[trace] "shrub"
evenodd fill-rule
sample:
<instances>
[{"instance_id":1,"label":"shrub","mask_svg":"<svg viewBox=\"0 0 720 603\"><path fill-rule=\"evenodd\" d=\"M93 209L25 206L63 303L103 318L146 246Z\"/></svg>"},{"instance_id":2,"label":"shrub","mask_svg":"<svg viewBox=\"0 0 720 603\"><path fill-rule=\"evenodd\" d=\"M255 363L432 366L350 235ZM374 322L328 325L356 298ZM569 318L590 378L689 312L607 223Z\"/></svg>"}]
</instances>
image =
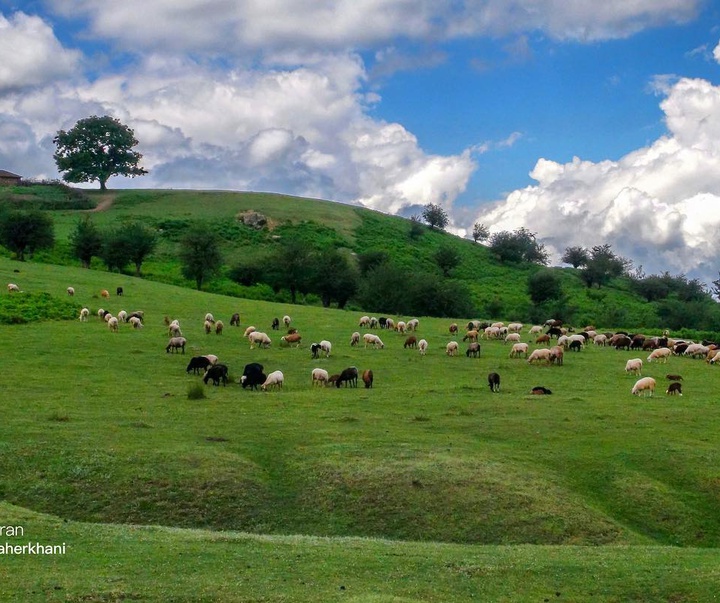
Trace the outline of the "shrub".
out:
<instances>
[{"instance_id":1,"label":"shrub","mask_svg":"<svg viewBox=\"0 0 720 603\"><path fill-rule=\"evenodd\" d=\"M194 382L188 386L187 392L187 396L189 400L196 400L205 399L206 397L205 389L203 383L199 382Z\"/></svg>"}]
</instances>

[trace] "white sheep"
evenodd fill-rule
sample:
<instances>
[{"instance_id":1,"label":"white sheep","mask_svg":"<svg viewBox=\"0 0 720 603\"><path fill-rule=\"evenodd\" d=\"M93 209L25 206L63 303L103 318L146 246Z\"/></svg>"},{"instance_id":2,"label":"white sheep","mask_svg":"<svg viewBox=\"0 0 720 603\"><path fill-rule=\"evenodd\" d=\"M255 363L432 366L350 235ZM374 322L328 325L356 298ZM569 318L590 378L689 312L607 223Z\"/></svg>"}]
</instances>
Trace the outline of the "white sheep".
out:
<instances>
[{"instance_id":1,"label":"white sheep","mask_svg":"<svg viewBox=\"0 0 720 603\"><path fill-rule=\"evenodd\" d=\"M128 313L124 310L122 310L118 312L117 316L118 320L124 322L128 322Z\"/></svg>"},{"instance_id":2,"label":"white sheep","mask_svg":"<svg viewBox=\"0 0 720 603\"><path fill-rule=\"evenodd\" d=\"M405 333L407 327L406 322L402 321L398 321L396 325L395 326L395 330L400 333L403 334Z\"/></svg>"},{"instance_id":3,"label":"white sheep","mask_svg":"<svg viewBox=\"0 0 720 603\"><path fill-rule=\"evenodd\" d=\"M256 327L252 326L248 326L245 330L244 334L243 336L247 338L248 338L251 333L256 331Z\"/></svg>"},{"instance_id":4,"label":"white sheep","mask_svg":"<svg viewBox=\"0 0 720 603\"><path fill-rule=\"evenodd\" d=\"M97 312L97 316L102 319L103 319L106 313L106 312L103 308L99 308Z\"/></svg>"},{"instance_id":5,"label":"white sheep","mask_svg":"<svg viewBox=\"0 0 720 603\"><path fill-rule=\"evenodd\" d=\"M215 332L217 335L221 335L224 329L224 324L222 320L217 320L215 323Z\"/></svg>"},{"instance_id":6,"label":"white sheep","mask_svg":"<svg viewBox=\"0 0 720 603\"><path fill-rule=\"evenodd\" d=\"M527 343L515 343L512 347L509 356L511 358L519 358L522 354L526 358L528 357L529 347Z\"/></svg>"},{"instance_id":7,"label":"white sheep","mask_svg":"<svg viewBox=\"0 0 720 603\"><path fill-rule=\"evenodd\" d=\"M544 332L543 331L543 327L539 325L534 325L529 329L528 333L532 335L536 334Z\"/></svg>"},{"instance_id":8,"label":"white sheep","mask_svg":"<svg viewBox=\"0 0 720 603\"><path fill-rule=\"evenodd\" d=\"M394 319L390 318L387 318L386 321L386 329L389 330L394 330L395 326L395 323Z\"/></svg>"},{"instance_id":9,"label":"white sheep","mask_svg":"<svg viewBox=\"0 0 720 603\"><path fill-rule=\"evenodd\" d=\"M7 285L7 289L9 293L18 292L20 292L20 289L18 285L14 283L8 283Z\"/></svg>"},{"instance_id":10,"label":"white sheep","mask_svg":"<svg viewBox=\"0 0 720 603\"><path fill-rule=\"evenodd\" d=\"M110 317L107 322L107 324L111 332L118 332L118 319L115 317Z\"/></svg>"},{"instance_id":11,"label":"white sheep","mask_svg":"<svg viewBox=\"0 0 720 603\"><path fill-rule=\"evenodd\" d=\"M708 360L709 364L714 364L720 360L720 350L714 350L715 354Z\"/></svg>"},{"instance_id":12,"label":"white sheep","mask_svg":"<svg viewBox=\"0 0 720 603\"><path fill-rule=\"evenodd\" d=\"M291 317L287 315L286 314L283 318L283 322L286 328L291 324Z\"/></svg>"},{"instance_id":13,"label":"white sheep","mask_svg":"<svg viewBox=\"0 0 720 603\"><path fill-rule=\"evenodd\" d=\"M457 341L451 341L447 343L446 348L446 354L449 356L456 356L458 353L459 346Z\"/></svg>"},{"instance_id":14,"label":"white sheep","mask_svg":"<svg viewBox=\"0 0 720 603\"><path fill-rule=\"evenodd\" d=\"M607 341L607 336L604 334L597 334L593 339L594 345L598 346L603 347L606 345Z\"/></svg>"},{"instance_id":15,"label":"white sheep","mask_svg":"<svg viewBox=\"0 0 720 603\"><path fill-rule=\"evenodd\" d=\"M417 331L417 330L419 326L419 320L417 319L412 319L407 322L407 331Z\"/></svg>"},{"instance_id":16,"label":"white sheep","mask_svg":"<svg viewBox=\"0 0 720 603\"><path fill-rule=\"evenodd\" d=\"M366 349L370 345L375 348L384 348L384 344L380 338L380 337L374 334L367 333L363 335L363 339Z\"/></svg>"},{"instance_id":17,"label":"white sheep","mask_svg":"<svg viewBox=\"0 0 720 603\"><path fill-rule=\"evenodd\" d=\"M708 353L710 351L708 347L701 344L693 343L686 348L682 355L693 357L695 358L700 357L705 357Z\"/></svg>"},{"instance_id":18,"label":"white sheep","mask_svg":"<svg viewBox=\"0 0 720 603\"><path fill-rule=\"evenodd\" d=\"M524 325L522 323L516 322L512 322L514 323L509 323L507 326L508 332L513 333L519 333L522 329Z\"/></svg>"},{"instance_id":19,"label":"white sheep","mask_svg":"<svg viewBox=\"0 0 720 603\"><path fill-rule=\"evenodd\" d=\"M268 387L278 388L282 389L284 380L284 376L282 372L278 370L276 370L267 375L265 382L261 386L262 391L266 391Z\"/></svg>"},{"instance_id":20,"label":"white sheep","mask_svg":"<svg viewBox=\"0 0 720 603\"><path fill-rule=\"evenodd\" d=\"M638 380L634 385L632 389L632 394L635 395L640 396L642 391L642 395L645 396L645 392L649 392L649 396L653 396L656 384L655 379L649 377L645 377Z\"/></svg>"},{"instance_id":21,"label":"white sheep","mask_svg":"<svg viewBox=\"0 0 720 603\"><path fill-rule=\"evenodd\" d=\"M216 355L210 354L204 355L205 358L207 358L211 365L215 365L218 361L218 357Z\"/></svg>"},{"instance_id":22,"label":"white sheep","mask_svg":"<svg viewBox=\"0 0 720 603\"><path fill-rule=\"evenodd\" d=\"M74 296L75 292L75 290L72 286L68 286L66 291L69 296Z\"/></svg>"},{"instance_id":23,"label":"white sheep","mask_svg":"<svg viewBox=\"0 0 720 603\"><path fill-rule=\"evenodd\" d=\"M351 346L355 346L359 344L360 340L360 333L358 332L354 332L351 336L350 344Z\"/></svg>"},{"instance_id":24,"label":"white sheep","mask_svg":"<svg viewBox=\"0 0 720 603\"><path fill-rule=\"evenodd\" d=\"M82 308L80 312L79 319L82 322L87 322L89 317L90 311L88 308L84 307L85 308Z\"/></svg>"},{"instance_id":25,"label":"white sheep","mask_svg":"<svg viewBox=\"0 0 720 603\"><path fill-rule=\"evenodd\" d=\"M213 314L208 312L205 316L204 321L213 324L215 323L215 318L214 320Z\"/></svg>"},{"instance_id":26,"label":"white sheep","mask_svg":"<svg viewBox=\"0 0 720 603\"><path fill-rule=\"evenodd\" d=\"M107 323L108 322L113 318L114 318L112 314L108 312L103 316L103 320Z\"/></svg>"},{"instance_id":27,"label":"white sheep","mask_svg":"<svg viewBox=\"0 0 720 603\"><path fill-rule=\"evenodd\" d=\"M256 344L261 347L266 348L271 345L271 340L268 335L262 332L254 331L249 334L250 346L251 349L254 349Z\"/></svg>"},{"instance_id":28,"label":"white sheep","mask_svg":"<svg viewBox=\"0 0 720 603\"><path fill-rule=\"evenodd\" d=\"M519 333L515 332L511 332L513 333L508 333L504 339L504 343L513 342L511 343L516 343L520 342L521 337Z\"/></svg>"},{"instance_id":29,"label":"white sheep","mask_svg":"<svg viewBox=\"0 0 720 603\"><path fill-rule=\"evenodd\" d=\"M503 322L495 322L490 324L490 326L496 328L501 328L505 326Z\"/></svg>"},{"instance_id":30,"label":"white sheep","mask_svg":"<svg viewBox=\"0 0 720 603\"><path fill-rule=\"evenodd\" d=\"M139 317L136 316L132 316L128 321L132 326L135 329L141 329L143 328L143 324Z\"/></svg>"},{"instance_id":31,"label":"white sheep","mask_svg":"<svg viewBox=\"0 0 720 603\"><path fill-rule=\"evenodd\" d=\"M181 337L182 333L179 322L178 320L173 320L170 324L168 328L168 332L169 336L174 337Z\"/></svg>"},{"instance_id":32,"label":"white sheep","mask_svg":"<svg viewBox=\"0 0 720 603\"><path fill-rule=\"evenodd\" d=\"M319 344L322 351L326 353L326 357L329 357L332 349L332 345L330 341L325 340L321 340Z\"/></svg>"},{"instance_id":33,"label":"white sheep","mask_svg":"<svg viewBox=\"0 0 720 603\"><path fill-rule=\"evenodd\" d=\"M528 358L527 362L530 364L537 362L543 361L548 364L550 363L551 359L551 350L546 348L540 348L533 351Z\"/></svg>"},{"instance_id":34,"label":"white sheep","mask_svg":"<svg viewBox=\"0 0 720 603\"><path fill-rule=\"evenodd\" d=\"M652 351L646 360L649 362L657 361L658 362L666 363L672 352L669 348L664 347L658 348Z\"/></svg>"},{"instance_id":35,"label":"white sheep","mask_svg":"<svg viewBox=\"0 0 720 603\"><path fill-rule=\"evenodd\" d=\"M359 321L358 326L363 327L369 327L370 325L370 317L368 316L362 316Z\"/></svg>"},{"instance_id":36,"label":"white sheep","mask_svg":"<svg viewBox=\"0 0 720 603\"><path fill-rule=\"evenodd\" d=\"M312 370L312 386L318 385L323 386L327 385L329 377L329 374L327 370L320 368L316 368Z\"/></svg>"},{"instance_id":37,"label":"white sheep","mask_svg":"<svg viewBox=\"0 0 720 603\"><path fill-rule=\"evenodd\" d=\"M625 368L625 372L629 374L631 373L640 376L643 364L642 360L639 358L629 359L626 363Z\"/></svg>"},{"instance_id":38,"label":"white sheep","mask_svg":"<svg viewBox=\"0 0 720 603\"><path fill-rule=\"evenodd\" d=\"M418 343L418 350L420 354L420 355L424 356L426 353L428 348L428 344L427 340L423 339L421 339Z\"/></svg>"}]
</instances>

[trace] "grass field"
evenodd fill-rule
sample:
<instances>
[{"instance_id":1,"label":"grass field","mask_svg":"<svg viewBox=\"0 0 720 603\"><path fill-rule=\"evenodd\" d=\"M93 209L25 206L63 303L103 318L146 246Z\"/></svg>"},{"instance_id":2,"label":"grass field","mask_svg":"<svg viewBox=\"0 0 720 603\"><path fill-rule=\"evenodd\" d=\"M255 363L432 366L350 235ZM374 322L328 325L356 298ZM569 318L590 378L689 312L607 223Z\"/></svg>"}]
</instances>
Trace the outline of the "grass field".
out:
<instances>
[{"instance_id":1,"label":"grass field","mask_svg":"<svg viewBox=\"0 0 720 603\"><path fill-rule=\"evenodd\" d=\"M659 390L653 399L630 396L634 378L623 374L628 353L591 347L577 354L567 353L564 367L538 367L508 357L508 345L483 341L481 359L445 356L449 320L421 317L419 334L431 343L427 357L403 348L404 336L380 331L386 345L381 351L348 346L360 313L235 299L102 272L0 259L0 280L18 283L26 294L47 292L65 301L68 284L78 291L71 302L92 309L91 321L43 321L1 326L3 427L0 452L0 525L23 525L26 540L69 545L64 557L0 556L0 600L117 601L125 600L204 601L464 601L707 601L720 591L720 494L718 369L699 361L672 357L667 365L646 365L644 374L658 378ZM184 371L190 355L216 353L237 380L248 361L285 372L285 389L275 392L250 392L236 385L205 387L206 399L189 400L187 388L201 379ZM375 388L312 389L309 373L316 365L337 372L350 365L375 371ZM135 332L126 324L114 335L93 313L101 306L112 311L144 309L147 326ZM279 347L279 333L270 331L271 318L288 313L304 338L301 349ZM190 345L185 355L166 353L165 315L179 319ZM242 327L205 336L201 321L208 310L227 324L232 313L240 312ZM274 342L269 350L251 350L241 333L249 323L269 333ZM666 372L684 375L684 397L665 397ZM308 343L322 339L334 342L332 357L311 360ZM485 382L490 370L502 374L501 393L492 395ZM97 293L123 286L126 295L103 301ZM552 397L529 395L535 384L553 389Z\"/></svg>"}]
</instances>

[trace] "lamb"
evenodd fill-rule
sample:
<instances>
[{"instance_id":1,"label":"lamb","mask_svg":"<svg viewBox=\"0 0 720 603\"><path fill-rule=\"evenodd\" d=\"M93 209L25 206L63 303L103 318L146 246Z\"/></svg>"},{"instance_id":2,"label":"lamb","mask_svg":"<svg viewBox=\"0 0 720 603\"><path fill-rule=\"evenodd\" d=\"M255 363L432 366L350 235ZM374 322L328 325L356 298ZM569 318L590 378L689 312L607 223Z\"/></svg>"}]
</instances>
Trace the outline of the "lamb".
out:
<instances>
[{"instance_id":1,"label":"lamb","mask_svg":"<svg viewBox=\"0 0 720 603\"><path fill-rule=\"evenodd\" d=\"M113 316L110 312L106 312L103 317L103 319L106 323L110 321L113 317Z\"/></svg>"},{"instance_id":2,"label":"lamb","mask_svg":"<svg viewBox=\"0 0 720 603\"><path fill-rule=\"evenodd\" d=\"M550 349L545 348L541 348L533 351L528 358L527 363L531 364L543 361L549 364L550 362L550 357L551 353Z\"/></svg>"},{"instance_id":3,"label":"lamb","mask_svg":"<svg viewBox=\"0 0 720 603\"><path fill-rule=\"evenodd\" d=\"M234 313L231 318L230 321L230 326L234 326L239 327L240 323L240 317L239 313Z\"/></svg>"},{"instance_id":4,"label":"lamb","mask_svg":"<svg viewBox=\"0 0 720 603\"><path fill-rule=\"evenodd\" d=\"M272 322L271 325L271 329L274 330L279 330L279 326L280 322L278 318L276 317L275 317Z\"/></svg>"},{"instance_id":5,"label":"lamb","mask_svg":"<svg viewBox=\"0 0 720 603\"><path fill-rule=\"evenodd\" d=\"M647 359L648 362L656 361L666 363L672 352L669 348L657 348L651 352Z\"/></svg>"},{"instance_id":6,"label":"lamb","mask_svg":"<svg viewBox=\"0 0 720 603\"><path fill-rule=\"evenodd\" d=\"M375 348L379 348L384 349L384 344L381 339L376 335L367 333L363 335L364 344L366 349L370 345Z\"/></svg>"},{"instance_id":7,"label":"lamb","mask_svg":"<svg viewBox=\"0 0 720 603\"><path fill-rule=\"evenodd\" d=\"M471 342L466 351L466 357L473 357L478 358L480 355L480 344L476 342Z\"/></svg>"},{"instance_id":8,"label":"lamb","mask_svg":"<svg viewBox=\"0 0 720 603\"><path fill-rule=\"evenodd\" d=\"M213 314L208 312L205 316L204 321L213 324L215 323L215 320Z\"/></svg>"},{"instance_id":9,"label":"lamb","mask_svg":"<svg viewBox=\"0 0 720 603\"><path fill-rule=\"evenodd\" d=\"M8 283L7 286L8 293L20 292L20 289L18 285L13 283Z\"/></svg>"},{"instance_id":10,"label":"lamb","mask_svg":"<svg viewBox=\"0 0 720 603\"><path fill-rule=\"evenodd\" d=\"M359 344L360 340L360 333L358 332L354 332L351 336L350 344L352 348L353 347Z\"/></svg>"},{"instance_id":11,"label":"lamb","mask_svg":"<svg viewBox=\"0 0 720 603\"><path fill-rule=\"evenodd\" d=\"M631 373L640 377L643 364L642 360L639 358L632 358L634 359L629 359L626 363L625 368L625 372L630 375Z\"/></svg>"},{"instance_id":12,"label":"lamb","mask_svg":"<svg viewBox=\"0 0 720 603\"><path fill-rule=\"evenodd\" d=\"M338 378L335 382L336 387L339 388L343 382L346 384L346 388L349 384L352 387L357 387L358 375L358 369L353 366L343 370Z\"/></svg>"},{"instance_id":13,"label":"lamb","mask_svg":"<svg viewBox=\"0 0 720 603\"><path fill-rule=\"evenodd\" d=\"M118 332L118 319L115 317L111 317L107 322L107 324L111 332Z\"/></svg>"},{"instance_id":14,"label":"lamb","mask_svg":"<svg viewBox=\"0 0 720 603\"><path fill-rule=\"evenodd\" d=\"M293 343L297 347L299 347L302 339L301 335L297 333L292 333L294 334L289 334L281 337L280 342L281 346L286 345L292 347Z\"/></svg>"},{"instance_id":15,"label":"lamb","mask_svg":"<svg viewBox=\"0 0 720 603\"><path fill-rule=\"evenodd\" d=\"M185 352L185 346L187 342L186 338L182 337L172 337L169 341L166 347L166 352L170 353L171 349L174 354L180 349L182 350L182 354L186 353Z\"/></svg>"},{"instance_id":16,"label":"lamb","mask_svg":"<svg viewBox=\"0 0 720 603\"><path fill-rule=\"evenodd\" d=\"M428 346L428 342L424 339L421 339L418 343L418 348L420 355L424 356L426 354Z\"/></svg>"},{"instance_id":17,"label":"lamb","mask_svg":"<svg viewBox=\"0 0 720 603\"><path fill-rule=\"evenodd\" d=\"M446 354L449 356L456 356L458 352L458 343L455 341L450 341L446 346Z\"/></svg>"},{"instance_id":18,"label":"lamb","mask_svg":"<svg viewBox=\"0 0 720 603\"><path fill-rule=\"evenodd\" d=\"M289 326L291 322L291 317L287 315L286 314L283 318L283 322L286 328L289 327Z\"/></svg>"},{"instance_id":19,"label":"lamb","mask_svg":"<svg viewBox=\"0 0 720 603\"><path fill-rule=\"evenodd\" d=\"M87 322L89 317L90 312L88 308L84 307L85 308L82 308L80 312L79 319L82 322Z\"/></svg>"},{"instance_id":20,"label":"lamb","mask_svg":"<svg viewBox=\"0 0 720 603\"><path fill-rule=\"evenodd\" d=\"M329 377L329 373L325 369L319 368L313 369L311 374L312 378L312 385L314 386L317 384L321 386L327 385Z\"/></svg>"},{"instance_id":21,"label":"lamb","mask_svg":"<svg viewBox=\"0 0 720 603\"><path fill-rule=\"evenodd\" d=\"M124 295L124 291L122 286L118 286L116 289L116 295L118 296L122 296Z\"/></svg>"},{"instance_id":22,"label":"lamb","mask_svg":"<svg viewBox=\"0 0 720 603\"><path fill-rule=\"evenodd\" d=\"M75 292L75 290L72 286L68 286L66 291L69 296L74 296Z\"/></svg>"},{"instance_id":23,"label":"lamb","mask_svg":"<svg viewBox=\"0 0 720 603\"><path fill-rule=\"evenodd\" d=\"M670 383L665 395L678 395L682 396L682 384L676 381Z\"/></svg>"},{"instance_id":24,"label":"lamb","mask_svg":"<svg viewBox=\"0 0 720 603\"><path fill-rule=\"evenodd\" d=\"M538 344L549 343L550 339L550 335L544 334L536 338L535 343Z\"/></svg>"},{"instance_id":25,"label":"lamb","mask_svg":"<svg viewBox=\"0 0 720 603\"><path fill-rule=\"evenodd\" d=\"M268 348L271 344L271 340L268 335L262 332L254 331L249 334L250 345L250 349L254 349L256 344L263 348Z\"/></svg>"},{"instance_id":26,"label":"lamb","mask_svg":"<svg viewBox=\"0 0 720 603\"><path fill-rule=\"evenodd\" d=\"M208 367L205 372L203 379L203 381L206 385L211 378L214 385L218 387L222 380L223 386L226 386L228 379L228 367L223 364L216 364Z\"/></svg>"},{"instance_id":27,"label":"lamb","mask_svg":"<svg viewBox=\"0 0 720 603\"><path fill-rule=\"evenodd\" d=\"M479 334L480 333L476 330L471 330L466 332L465 336L463 338L463 342L466 341L477 342Z\"/></svg>"},{"instance_id":28,"label":"lamb","mask_svg":"<svg viewBox=\"0 0 720 603\"><path fill-rule=\"evenodd\" d=\"M405 349L410 348L416 348L417 346L417 340L415 336L411 335L406 338L406 339L403 346Z\"/></svg>"},{"instance_id":29,"label":"lamb","mask_svg":"<svg viewBox=\"0 0 720 603\"><path fill-rule=\"evenodd\" d=\"M205 356L197 356L192 358L191 358L186 368L186 373L190 374L191 369L194 374L198 374L201 369L204 373L207 368L214 364Z\"/></svg>"},{"instance_id":30,"label":"lamb","mask_svg":"<svg viewBox=\"0 0 720 603\"><path fill-rule=\"evenodd\" d=\"M265 381L261 386L261 391L266 391L269 387L282 389L284 381L284 375L280 370L276 370L268 374L268 375Z\"/></svg>"},{"instance_id":31,"label":"lamb","mask_svg":"<svg viewBox=\"0 0 720 603\"><path fill-rule=\"evenodd\" d=\"M203 356L209 360L211 364L216 364L218 361L218 357L215 355L211 354L207 354Z\"/></svg>"},{"instance_id":32,"label":"lamb","mask_svg":"<svg viewBox=\"0 0 720 603\"><path fill-rule=\"evenodd\" d=\"M215 331L216 335L221 335L223 331L224 327L224 322L223 324L222 320L217 320L215 323Z\"/></svg>"},{"instance_id":33,"label":"lamb","mask_svg":"<svg viewBox=\"0 0 720 603\"><path fill-rule=\"evenodd\" d=\"M656 383L655 379L648 377L643 377L636 382L632 389L632 395L641 396L641 392L643 396L645 396L645 392L649 392L649 396L652 397L655 389Z\"/></svg>"},{"instance_id":34,"label":"lamb","mask_svg":"<svg viewBox=\"0 0 720 603\"><path fill-rule=\"evenodd\" d=\"M108 299L109 299L110 295L108 290L102 290L100 294L101 294L101 297Z\"/></svg>"},{"instance_id":35,"label":"lamb","mask_svg":"<svg viewBox=\"0 0 720 603\"><path fill-rule=\"evenodd\" d=\"M368 369L363 372L362 377L362 381L363 381L365 385L365 389L372 388L374 376L373 375L373 371L369 369Z\"/></svg>"},{"instance_id":36,"label":"lamb","mask_svg":"<svg viewBox=\"0 0 720 603\"><path fill-rule=\"evenodd\" d=\"M529 347L527 343L515 343L512 347L509 356L511 358L519 358L522 354L526 358L528 357Z\"/></svg>"},{"instance_id":37,"label":"lamb","mask_svg":"<svg viewBox=\"0 0 720 603\"><path fill-rule=\"evenodd\" d=\"M493 372L488 374L488 382L491 392L495 393L500 391L500 376L497 372Z\"/></svg>"},{"instance_id":38,"label":"lamb","mask_svg":"<svg viewBox=\"0 0 720 603\"><path fill-rule=\"evenodd\" d=\"M205 320L203 326L205 333L209 335L212 330L213 326L213 323L207 320Z\"/></svg>"}]
</instances>

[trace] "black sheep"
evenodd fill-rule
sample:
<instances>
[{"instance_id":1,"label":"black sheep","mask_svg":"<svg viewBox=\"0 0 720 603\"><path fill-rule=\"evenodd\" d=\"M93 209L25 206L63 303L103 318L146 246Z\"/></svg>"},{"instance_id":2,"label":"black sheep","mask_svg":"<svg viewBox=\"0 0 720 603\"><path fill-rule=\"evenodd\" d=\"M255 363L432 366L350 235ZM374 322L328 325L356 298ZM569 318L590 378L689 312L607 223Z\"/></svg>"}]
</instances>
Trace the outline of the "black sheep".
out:
<instances>
[{"instance_id":1,"label":"black sheep","mask_svg":"<svg viewBox=\"0 0 720 603\"><path fill-rule=\"evenodd\" d=\"M186 372L188 373L192 370L194 374L198 374L201 369L203 372L213 363L205 356L198 356L190 359L189 363L187 367Z\"/></svg>"},{"instance_id":2,"label":"black sheep","mask_svg":"<svg viewBox=\"0 0 720 603\"><path fill-rule=\"evenodd\" d=\"M252 389L257 390L258 386L262 385L265 381L267 377L263 372L263 365L256 363L250 363L245 366L241 380L241 384L243 388L249 387Z\"/></svg>"},{"instance_id":3,"label":"black sheep","mask_svg":"<svg viewBox=\"0 0 720 603\"><path fill-rule=\"evenodd\" d=\"M228 381L228 367L223 364L216 364L209 367L206 371L203 380L206 385L211 378L214 385L219 387L219 383L222 381L224 387Z\"/></svg>"},{"instance_id":4,"label":"black sheep","mask_svg":"<svg viewBox=\"0 0 720 603\"><path fill-rule=\"evenodd\" d=\"M493 372L488 375L488 383L490 388L492 392L500 392L500 376L497 372Z\"/></svg>"}]
</instances>

